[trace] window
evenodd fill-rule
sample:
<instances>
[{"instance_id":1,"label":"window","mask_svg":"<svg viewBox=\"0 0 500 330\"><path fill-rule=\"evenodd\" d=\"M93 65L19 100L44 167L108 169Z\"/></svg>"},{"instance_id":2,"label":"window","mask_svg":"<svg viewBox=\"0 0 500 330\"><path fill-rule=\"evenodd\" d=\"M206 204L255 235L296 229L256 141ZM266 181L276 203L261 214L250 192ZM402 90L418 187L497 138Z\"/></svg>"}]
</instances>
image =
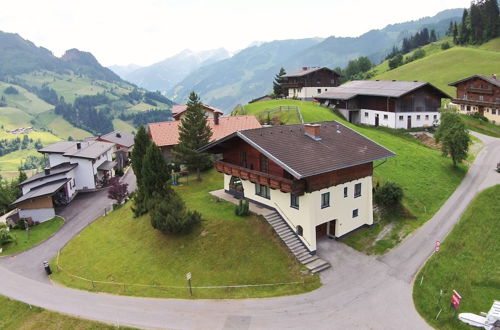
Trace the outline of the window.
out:
<instances>
[{"instance_id":1,"label":"window","mask_svg":"<svg viewBox=\"0 0 500 330\"><path fill-rule=\"evenodd\" d=\"M355 187L354 196L356 198L361 196L361 183L357 183L356 185L355 183Z\"/></svg>"},{"instance_id":2,"label":"window","mask_svg":"<svg viewBox=\"0 0 500 330\"><path fill-rule=\"evenodd\" d=\"M466 92L464 95L464 99L467 100L468 98L468 96Z\"/></svg>"},{"instance_id":3,"label":"window","mask_svg":"<svg viewBox=\"0 0 500 330\"><path fill-rule=\"evenodd\" d=\"M292 208L299 209L299 196L294 194L291 194L290 197L290 205Z\"/></svg>"},{"instance_id":4,"label":"window","mask_svg":"<svg viewBox=\"0 0 500 330\"><path fill-rule=\"evenodd\" d=\"M74 188L76 184L75 181L74 177L72 180L71 187Z\"/></svg>"},{"instance_id":5,"label":"window","mask_svg":"<svg viewBox=\"0 0 500 330\"><path fill-rule=\"evenodd\" d=\"M317 90L318 95L319 94L321 93L321 89L319 87Z\"/></svg>"},{"instance_id":6,"label":"window","mask_svg":"<svg viewBox=\"0 0 500 330\"><path fill-rule=\"evenodd\" d=\"M325 93L328 89L325 88Z\"/></svg>"},{"instance_id":7,"label":"window","mask_svg":"<svg viewBox=\"0 0 500 330\"><path fill-rule=\"evenodd\" d=\"M296 227L296 229L297 235L302 236L303 236L303 230L302 225L301 227L300 225Z\"/></svg>"},{"instance_id":8,"label":"window","mask_svg":"<svg viewBox=\"0 0 500 330\"><path fill-rule=\"evenodd\" d=\"M437 115L433 115L433 119L437 119Z\"/></svg>"},{"instance_id":9,"label":"window","mask_svg":"<svg viewBox=\"0 0 500 330\"><path fill-rule=\"evenodd\" d=\"M417 120L420 120L421 118L421 116L419 115L417 115Z\"/></svg>"},{"instance_id":10,"label":"window","mask_svg":"<svg viewBox=\"0 0 500 330\"><path fill-rule=\"evenodd\" d=\"M460 105L460 109L463 110L464 110L464 105Z\"/></svg>"},{"instance_id":11,"label":"window","mask_svg":"<svg viewBox=\"0 0 500 330\"><path fill-rule=\"evenodd\" d=\"M330 206L330 193L328 192L321 194L321 208L325 208Z\"/></svg>"},{"instance_id":12,"label":"window","mask_svg":"<svg viewBox=\"0 0 500 330\"><path fill-rule=\"evenodd\" d=\"M344 198L347 198L348 196L348 187L344 187Z\"/></svg>"},{"instance_id":13,"label":"window","mask_svg":"<svg viewBox=\"0 0 500 330\"><path fill-rule=\"evenodd\" d=\"M402 121L404 120L404 116L399 116L399 120Z\"/></svg>"},{"instance_id":14,"label":"window","mask_svg":"<svg viewBox=\"0 0 500 330\"><path fill-rule=\"evenodd\" d=\"M354 218L358 217L358 212L359 214L358 209L354 209L352 213L352 218Z\"/></svg>"},{"instance_id":15,"label":"window","mask_svg":"<svg viewBox=\"0 0 500 330\"><path fill-rule=\"evenodd\" d=\"M495 115L496 115L496 109L492 109L492 114Z\"/></svg>"},{"instance_id":16,"label":"window","mask_svg":"<svg viewBox=\"0 0 500 330\"><path fill-rule=\"evenodd\" d=\"M384 115L383 118L384 119L386 119L384 120L388 119L388 115Z\"/></svg>"},{"instance_id":17,"label":"window","mask_svg":"<svg viewBox=\"0 0 500 330\"><path fill-rule=\"evenodd\" d=\"M257 184L256 185L256 195L269 199L270 199L270 191L269 187L263 185Z\"/></svg>"},{"instance_id":18,"label":"window","mask_svg":"<svg viewBox=\"0 0 500 330\"><path fill-rule=\"evenodd\" d=\"M470 106L466 106L466 110L469 111L471 110L471 107Z\"/></svg>"},{"instance_id":19,"label":"window","mask_svg":"<svg viewBox=\"0 0 500 330\"><path fill-rule=\"evenodd\" d=\"M364 115L366 117L368 117L369 116L368 112L365 112Z\"/></svg>"},{"instance_id":20,"label":"window","mask_svg":"<svg viewBox=\"0 0 500 330\"><path fill-rule=\"evenodd\" d=\"M425 120L429 120L429 115L425 115Z\"/></svg>"},{"instance_id":21,"label":"window","mask_svg":"<svg viewBox=\"0 0 500 330\"><path fill-rule=\"evenodd\" d=\"M480 101L483 101L484 99L483 95L480 95L479 98Z\"/></svg>"},{"instance_id":22,"label":"window","mask_svg":"<svg viewBox=\"0 0 500 330\"><path fill-rule=\"evenodd\" d=\"M241 151L243 152L240 152L240 166L245 167L246 169L247 165L247 153L245 151Z\"/></svg>"},{"instance_id":23,"label":"window","mask_svg":"<svg viewBox=\"0 0 500 330\"><path fill-rule=\"evenodd\" d=\"M262 155L260 155L260 171L266 173L268 173L268 158L266 156Z\"/></svg>"}]
</instances>

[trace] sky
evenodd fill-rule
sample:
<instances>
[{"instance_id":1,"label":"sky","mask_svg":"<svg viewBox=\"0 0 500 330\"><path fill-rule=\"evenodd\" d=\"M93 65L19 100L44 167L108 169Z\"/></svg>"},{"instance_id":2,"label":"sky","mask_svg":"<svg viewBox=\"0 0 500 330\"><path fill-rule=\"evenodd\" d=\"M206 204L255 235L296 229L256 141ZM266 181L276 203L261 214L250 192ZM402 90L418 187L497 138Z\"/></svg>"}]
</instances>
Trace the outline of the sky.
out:
<instances>
[{"instance_id":1,"label":"sky","mask_svg":"<svg viewBox=\"0 0 500 330\"><path fill-rule=\"evenodd\" d=\"M445 9L470 7L470 0L377 0L209 0L87 0L83 1L67 0L16 0L3 2L0 11L0 31L16 33L40 46L47 48L59 57L68 49L75 48L92 53L104 66L135 64L144 66L160 61L185 49L197 51L223 47L233 52L244 48L255 41L265 41L335 36L358 36L372 29L379 29L390 24L432 16Z\"/></svg>"}]
</instances>

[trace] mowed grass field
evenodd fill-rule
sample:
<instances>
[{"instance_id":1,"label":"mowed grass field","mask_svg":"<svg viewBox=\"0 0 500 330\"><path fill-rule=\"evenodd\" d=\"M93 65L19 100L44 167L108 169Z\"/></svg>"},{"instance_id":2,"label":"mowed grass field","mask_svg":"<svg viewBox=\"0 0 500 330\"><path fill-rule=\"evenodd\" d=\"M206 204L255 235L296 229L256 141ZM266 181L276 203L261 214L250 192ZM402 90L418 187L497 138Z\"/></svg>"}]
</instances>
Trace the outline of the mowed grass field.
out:
<instances>
[{"instance_id":1,"label":"mowed grass field","mask_svg":"<svg viewBox=\"0 0 500 330\"><path fill-rule=\"evenodd\" d=\"M81 330L112 329L117 329L118 326L113 326L69 316L53 312L34 306L10 299L0 295L0 329L31 329L35 330L40 329ZM119 327L121 329L128 329L123 327Z\"/></svg>"},{"instance_id":2,"label":"mowed grass field","mask_svg":"<svg viewBox=\"0 0 500 330\"><path fill-rule=\"evenodd\" d=\"M466 124L468 129L471 130L478 132L482 134L494 137L500 138L500 125L496 125L492 123L483 121L472 117L468 115L460 115L465 124Z\"/></svg>"},{"instance_id":3,"label":"mowed grass field","mask_svg":"<svg viewBox=\"0 0 500 330\"><path fill-rule=\"evenodd\" d=\"M469 206L458 223L441 245L440 251L432 256L418 274L414 283L413 296L416 308L431 326L437 329L471 329L471 327L459 321L454 311L449 309L453 289L463 297L460 306L460 312L467 312L477 314L481 312L488 312L494 300L498 300L500 296L500 229L499 221L500 207L498 196L500 196L500 184L484 191L477 196ZM441 308L442 312L436 321L436 316ZM440 290L443 290L443 295L440 300Z\"/></svg>"},{"instance_id":4,"label":"mowed grass field","mask_svg":"<svg viewBox=\"0 0 500 330\"><path fill-rule=\"evenodd\" d=\"M359 250L369 253L383 253L397 244L406 236L427 221L441 206L461 182L467 170L466 165L460 165L457 169L453 168L450 158L442 157L440 151L427 147L411 136L391 129L352 125L329 109L320 106L315 103L292 100L276 100L255 103L246 106L245 108L249 114L257 115L266 109L273 108L283 105L298 105L306 122L336 120L353 129L396 153L396 157L391 158L384 162L375 162L374 178L375 182L394 181L403 187L405 196L403 200L404 205L407 210L406 214L388 214L379 222L369 228L362 228L345 236L342 241ZM380 234L385 227L385 233Z\"/></svg>"},{"instance_id":5,"label":"mowed grass field","mask_svg":"<svg viewBox=\"0 0 500 330\"><path fill-rule=\"evenodd\" d=\"M223 175L212 170L203 175L203 182L197 182L192 176L187 185L185 177L181 181L183 185L175 188L189 208L201 212L204 219L201 226L187 236L166 236L153 229L148 215L132 218L131 202L93 223L72 240L61 252L59 258L52 261L53 274L52 279L64 285L81 289L127 295L161 297L190 298L185 273L192 272L192 286L223 286L291 283L286 285L234 288L193 288L193 298L234 298L263 297L296 294L312 290L320 286L319 276L301 274L302 267L290 254L265 220L257 216L239 217L234 214L234 205L214 198L207 192L223 188ZM96 281L94 284L71 277L69 273ZM118 283L140 284L145 286L122 285ZM114 282L119 284L104 284L97 281ZM65 270L58 270L57 263Z\"/></svg>"},{"instance_id":6,"label":"mowed grass field","mask_svg":"<svg viewBox=\"0 0 500 330\"><path fill-rule=\"evenodd\" d=\"M13 108L17 108L25 112L30 114L34 114L46 111L54 108L54 106L45 102L39 98L34 94L19 86L6 83L0 81L0 97L4 97L8 106ZM10 86L11 86L18 90L18 94L6 94L5 89Z\"/></svg>"},{"instance_id":7,"label":"mowed grass field","mask_svg":"<svg viewBox=\"0 0 500 330\"><path fill-rule=\"evenodd\" d=\"M63 139L66 139L71 136L73 138L77 140L92 136L92 134L82 129L76 127L72 125L62 117L55 114L53 110L51 110L40 114L36 117L35 121L38 127L46 127L51 130L54 134Z\"/></svg>"},{"instance_id":8,"label":"mowed grass field","mask_svg":"<svg viewBox=\"0 0 500 330\"><path fill-rule=\"evenodd\" d=\"M456 88L448 85L453 82L475 74L482 74L488 76L497 71L500 66L500 38L497 38L484 45L477 47L465 47L455 46L447 50L442 50L436 45L431 45L423 47L424 50L429 50L429 54L422 58L399 67L392 70L388 70L387 60L372 70L377 74L371 79L412 81L414 80L430 82L435 86L441 89L453 97L456 95Z\"/></svg>"}]
</instances>

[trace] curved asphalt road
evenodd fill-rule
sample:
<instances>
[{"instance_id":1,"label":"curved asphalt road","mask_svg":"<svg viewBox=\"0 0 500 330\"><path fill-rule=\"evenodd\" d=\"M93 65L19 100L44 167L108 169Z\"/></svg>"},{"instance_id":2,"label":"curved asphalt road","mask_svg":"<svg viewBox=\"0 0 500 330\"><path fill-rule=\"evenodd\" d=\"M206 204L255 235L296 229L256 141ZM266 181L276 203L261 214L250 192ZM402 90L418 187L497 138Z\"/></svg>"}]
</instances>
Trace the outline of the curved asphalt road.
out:
<instances>
[{"instance_id":1,"label":"curved asphalt road","mask_svg":"<svg viewBox=\"0 0 500 330\"><path fill-rule=\"evenodd\" d=\"M486 144L462 183L434 217L397 247L384 256L376 258L364 255L338 242L325 240L319 242L321 257L329 260L333 267L320 275L324 286L313 292L295 296L264 299L230 300L186 300L139 298L93 293L55 286L41 282L28 274L19 275L21 266L15 267L4 260L0 264L0 294L51 310L114 324L149 328L212 329L310 328L331 329L423 329L430 328L414 309L412 298L412 280L417 271L433 251L435 241L444 239L473 197L481 190L500 183L500 175L494 171L495 164L500 161L500 140L479 135ZM16 257L20 262L26 255L47 253L47 260L53 253L44 247L58 237L59 233L40 246ZM79 221L81 214L72 221Z\"/></svg>"}]
</instances>

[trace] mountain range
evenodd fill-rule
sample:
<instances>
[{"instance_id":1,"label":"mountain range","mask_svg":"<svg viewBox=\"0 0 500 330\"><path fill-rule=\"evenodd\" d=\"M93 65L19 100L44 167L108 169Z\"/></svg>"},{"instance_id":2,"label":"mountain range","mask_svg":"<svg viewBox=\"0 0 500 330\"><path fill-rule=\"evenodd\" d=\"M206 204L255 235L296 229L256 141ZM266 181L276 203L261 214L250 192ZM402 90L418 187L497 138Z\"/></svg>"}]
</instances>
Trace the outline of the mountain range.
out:
<instances>
[{"instance_id":1,"label":"mountain range","mask_svg":"<svg viewBox=\"0 0 500 330\"><path fill-rule=\"evenodd\" d=\"M198 61L194 66L192 58L183 52L162 62L127 73L121 76L142 87L162 91L166 96L179 103L185 102L190 92L194 90L199 94L204 102L230 112L236 105L271 92L273 78L282 66L289 72L304 66L345 67L349 60L362 56L367 56L377 65L395 45L400 44L404 38L419 31L424 28L433 29L442 37L448 28L450 21L459 21L464 9L449 9L432 16L413 21L388 25L382 29L369 31L357 37L342 37L314 38L260 42L243 49L231 57L226 53L218 59L213 57L210 61ZM170 63L175 63L174 69Z\"/></svg>"}]
</instances>

